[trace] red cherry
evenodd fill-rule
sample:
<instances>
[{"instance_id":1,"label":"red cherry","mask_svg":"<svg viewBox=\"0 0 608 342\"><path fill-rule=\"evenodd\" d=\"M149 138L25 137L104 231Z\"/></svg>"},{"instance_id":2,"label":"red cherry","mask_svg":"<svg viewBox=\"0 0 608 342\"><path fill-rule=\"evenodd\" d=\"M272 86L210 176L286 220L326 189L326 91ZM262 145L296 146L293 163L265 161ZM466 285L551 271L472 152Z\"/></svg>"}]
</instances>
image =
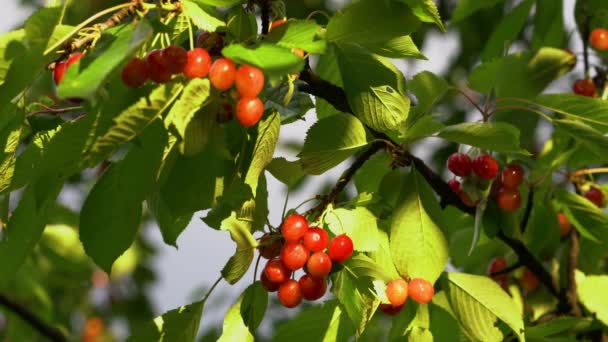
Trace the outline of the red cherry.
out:
<instances>
[{"instance_id":1,"label":"red cherry","mask_svg":"<svg viewBox=\"0 0 608 342\"><path fill-rule=\"evenodd\" d=\"M200 48L196 48L187 52L187 63L183 69L184 74L186 77L191 79L196 78L201 78L205 77L208 73L211 65L211 58L209 54L206 50Z\"/></svg>"},{"instance_id":2,"label":"red cherry","mask_svg":"<svg viewBox=\"0 0 608 342\"><path fill-rule=\"evenodd\" d=\"M133 88L137 88L142 86L148 80L149 76L149 72L147 63L141 59L137 58L132 58L123 68L121 74L121 78L124 84L129 87Z\"/></svg>"},{"instance_id":3,"label":"red cherry","mask_svg":"<svg viewBox=\"0 0 608 342\"><path fill-rule=\"evenodd\" d=\"M306 248L312 252L316 252L323 251L327 246L329 242L329 237L328 233L324 230L318 227L310 227L306 232L303 237L303 244Z\"/></svg>"},{"instance_id":4,"label":"red cherry","mask_svg":"<svg viewBox=\"0 0 608 342\"><path fill-rule=\"evenodd\" d=\"M275 258L268 261L264 269L267 277L271 282L281 283L287 280L291 274L291 271L284 266L282 262L279 258Z\"/></svg>"},{"instance_id":5,"label":"red cherry","mask_svg":"<svg viewBox=\"0 0 608 342\"><path fill-rule=\"evenodd\" d=\"M461 183L457 180L453 178L449 180L448 180L447 184L452 190L453 191L458 194L461 192Z\"/></svg>"},{"instance_id":6,"label":"red cherry","mask_svg":"<svg viewBox=\"0 0 608 342\"><path fill-rule=\"evenodd\" d=\"M500 208L504 211L508 212L512 212L520 208L521 204L521 196L519 190L515 189L502 188L499 192L496 198L497 203Z\"/></svg>"},{"instance_id":7,"label":"red cherry","mask_svg":"<svg viewBox=\"0 0 608 342\"><path fill-rule=\"evenodd\" d=\"M262 91L264 84L264 75L262 71L258 68L254 66L247 65L243 65L238 68L236 75L235 81L236 87L241 97L256 97Z\"/></svg>"},{"instance_id":8,"label":"red cherry","mask_svg":"<svg viewBox=\"0 0 608 342\"><path fill-rule=\"evenodd\" d=\"M405 302L408 296L408 284L405 280L401 278L396 279L392 280L388 283L385 291L388 299L393 307L401 307Z\"/></svg>"},{"instance_id":9,"label":"red cherry","mask_svg":"<svg viewBox=\"0 0 608 342\"><path fill-rule=\"evenodd\" d=\"M319 299L324 295L327 289L327 281L323 278L315 278L306 274L300 278L298 282L300 286L303 298L310 301Z\"/></svg>"},{"instance_id":10,"label":"red cherry","mask_svg":"<svg viewBox=\"0 0 608 342\"><path fill-rule=\"evenodd\" d=\"M236 68L233 62L226 58L218 58L211 66L209 72L209 78L212 84L217 90L221 91L225 91L231 88L235 80L236 74Z\"/></svg>"},{"instance_id":11,"label":"red cherry","mask_svg":"<svg viewBox=\"0 0 608 342\"><path fill-rule=\"evenodd\" d=\"M584 196L590 201L596 205L597 207L602 208L604 207L604 197L602 192L599 188L591 187L585 194Z\"/></svg>"},{"instance_id":12,"label":"red cherry","mask_svg":"<svg viewBox=\"0 0 608 342\"><path fill-rule=\"evenodd\" d=\"M590 43L593 48L599 50L607 50L608 48L608 30L603 28L596 28L591 32L590 37Z\"/></svg>"},{"instance_id":13,"label":"red cherry","mask_svg":"<svg viewBox=\"0 0 608 342\"><path fill-rule=\"evenodd\" d=\"M274 292L278 290L280 283L273 282L269 280L265 272L261 272L260 280L262 285L266 291L270 292Z\"/></svg>"},{"instance_id":14,"label":"red cherry","mask_svg":"<svg viewBox=\"0 0 608 342\"><path fill-rule=\"evenodd\" d=\"M496 257L490 261L487 271L488 275L490 275L493 273L497 272L506 268L507 266L507 262L505 258L501 257ZM499 274L501 275L492 276L492 278L496 281L506 281L509 275L505 274Z\"/></svg>"},{"instance_id":15,"label":"red cherry","mask_svg":"<svg viewBox=\"0 0 608 342\"><path fill-rule=\"evenodd\" d=\"M354 249L352 239L345 234L341 234L333 238L330 243L328 249L328 254L332 261L341 263L348 259L352 254Z\"/></svg>"},{"instance_id":16,"label":"red cherry","mask_svg":"<svg viewBox=\"0 0 608 342\"><path fill-rule=\"evenodd\" d=\"M216 32L211 32L203 31L198 34L196 41L196 46L208 51L210 55L216 56L221 54L221 51L224 45L224 41L223 36Z\"/></svg>"},{"instance_id":17,"label":"red cherry","mask_svg":"<svg viewBox=\"0 0 608 342\"><path fill-rule=\"evenodd\" d=\"M520 283L523 288L528 291L532 291L538 287L539 285L539 280L537 276L533 273L530 270L526 269L523 274L520 280Z\"/></svg>"},{"instance_id":18,"label":"red cherry","mask_svg":"<svg viewBox=\"0 0 608 342\"><path fill-rule=\"evenodd\" d=\"M53 79L55 84L58 85L62 80L67 70L72 64L76 63L79 59L83 57L84 53L78 52L70 55L66 61L62 61L57 63L53 72Z\"/></svg>"},{"instance_id":19,"label":"red cherry","mask_svg":"<svg viewBox=\"0 0 608 342\"><path fill-rule=\"evenodd\" d=\"M280 236L269 234L264 234L260 240L260 244L259 251L261 256L267 259L272 259L280 255L281 250L283 245Z\"/></svg>"},{"instance_id":20,"label":"red cherry","mask_svg":"<svg viewBox=\"0 0 608 342\"><path fill-rule=\"evenodd\" d=\"M145 60L148 66L150 79L156 83L165 83L171 80L171 72L166 69L163 64L163 51L155 49L148 52Z\"/></svg>"},{"instance_id":21,"label":"red cherry","mask_svg":"<svg viewBox=\"0 0 608 342\"><path fill-rule=\"evenodd\" d=\"M480 178L488 180L492 179L496 177L498 173L498 164L495 159L491 156L487 154L481 154L475 158L472 164L472 168L474 173Z\"/></svg>"},{"instance_id":22,"label":"red cherry","mask_svg":"<svg viewBox=\"0 0 608 342\"><path fill-rule=\"evenodd\" d=\"M434 289L432 284L426 280L419 278L415 278L410 281L408 285L408 293L411 298L415 301L419 303L428 303L432 298L434 294Z\"/></svg>"},{"instance_id":23,"label":"red cherry","mask_svg":"<svg viewBox=\"0 0 608 342\"><path fill-rule=\"evenodd\" d=\"M591 79L579 79L574 83L573 88L573 92L578 95L583 96L591 97L595 97L597 94L595 85Z\"/></svg>"},{"instance_id":24,"label":"red cherry","mask_svg":"<svg viewBox=\"0 0 608 342\"><path fill-rule=\"evenodd\" d=\"M183 72L184 68L188 62L188 56L187 51L183 48L179 46L174 45L170 45L163 50L162 57L162 61L163 65L170 73L174 74L178 74Z\"/></svg>"},{"instance_id":25,"label":"red cherry","mask_svg":"<svg viewBox=\"0 0 608 342\"><path fill-rule=\"evenodd\" d=\"M278 292L278 297L280 301L285 307L290 308L296 307L302 300L302 293L301 288L298 282L292 279L289 279L280 285Z\"/></svg>"},{"instance_id":26,"label":"red cherry","mask_svg":"<svg viewBox=\"0 0 608 342\"><path fill-rule=\"evenodd\" d=\"M258 97L248 98L243 97L237 102L236 117L239 122L242 126L249 127L255 125L260 119L263 115L264 111L264 104Z\"/></svg>"},{"instance_id":27,"label":"red cherry","mask_svg":"<svg viewBox=\"0 0 608 342\"><path fill-rule=\"evenodd\" d=\"M326 253L322 252L314 252L309 258L306 264L306 268L308 273L312 276L316 278L323 278L331 272L332 266L332 262L330 258Z\"/></svg>"},{"instance_id":28,"label":"red cherry","mask_svg":"<svg viewBox=\"0 0 608 342\"><path fill-rule=\"evenodd\" d=\"M458 176L465 177L469 175L471 171L472 166L472 162L470 158L467 154L463 153L454 153L448 158L447 165L448 169L453 173Z\"/></svg>"},{"instance_id":29,"label":"red cherry","mask_svg":"<svg viewBox=\"0 0 608 342\"><path fill-rule=\"evenodd\" d=\"M559 226L560 238L562 238L568 235L572 229L572 227L567 217L564 213L559 213L558 216Z\"/></svg>"},{"instance_id":30,"label":"red cherry","mask_svg":"<svg viewBox=\"0 0 608 342\"><path fill-rule=\"evenodd\" d=\"M393 305L391 304L382 304L382 303L379 305L379 309L388 315L393 316L397 315L401 310L403 307L404 306L393 307Z\"/></svg>"},{"instance_id":31,"label":"red cherry","mask_svg":"<svg viewBox=\"0 0 608 342\"><path fill-rule=\"evenodd\" d=\"M305 217L301 215L297 214L291 214L285 218L281 227L281 232L286 241L299 241L305 234L309 228L308 223Z\"/></svg>"},{"instance_id":32,"label":"red cherry","mask_svg":"<svg viewBox=\"0 0 608 342\"><path fill-rule=\"evenodd\" d=\"M516 164L509 164L503 168L501 175L501 180L503 187L511 189L515 189L521 185L523 181L524 174L524 170L520 165Z\"/></svg>"},{"instance_id":33,"label":"red cherry","mask_svg":"<svg viewBox=\"0 0 608 342\"><path fill-rule=\"evenodd\" d=\"M296 270L302 268L306 264L309 257L309 252L303 245L298 242L287 242L283 247L280 258L285 267L291 270Z\"/></svg>"},{"instance_id":34,"label":"red cherry","mask_svg":"<svg viewBox=\"0 0 608 342\"><path fill-rule=\"evenodd\" d=\"M285 23L286 23L286 19L277 19L270 24L269 28L269 32L273 29Z\"/></svg>"}]
</instances>

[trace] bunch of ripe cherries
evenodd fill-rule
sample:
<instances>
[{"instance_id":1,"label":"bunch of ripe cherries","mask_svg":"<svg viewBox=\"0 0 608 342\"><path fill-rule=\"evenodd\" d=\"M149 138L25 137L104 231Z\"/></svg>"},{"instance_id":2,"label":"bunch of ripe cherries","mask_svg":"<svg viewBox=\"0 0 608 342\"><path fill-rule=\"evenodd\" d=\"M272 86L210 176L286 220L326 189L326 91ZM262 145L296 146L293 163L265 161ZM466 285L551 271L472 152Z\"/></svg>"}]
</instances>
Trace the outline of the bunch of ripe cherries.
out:
<instances>
[{"instance_id":1,"label":"bunch of ripe cherries","mask_svg":"<svg viewBox=\"0 0 608 342\"><path fill-rule=\"evenodd\" d=\"M505 166L500 174L500 178L495 180L492 186L491 196L494 196L499 207L506 212L512 212L518 209L521 205L521 195L518 188L523 182L524 178L524 170L520 165L511 163ZM483 180L490 181L496 178L499 173L499 166L496 160L491 156L487 154L480 154L472 161L468 154L462 153L454 153L448 159L447 166L450 171L461 178L476 177ZM475 206L479 203L479 199L473 201L467 193L461 189L461 182L454 178L447 181L451 189L458 194L464 204L471 206Z\"/></svg>"},{"instance_id":2,"label":"bunch of ripe cherries","mask_svg":"<svg viewBox=\"0 0 608 342\"><path fill-rule=\"evenodd\" d=\"M595 28L590 34L589 38L589 42L591 46L595 49L599 51L608 51L608 30L604 28ZM573 85L573 92L578 95L590 97L595 97L598 95L595 83L591 78L577 80Z\"/></svg>"},{"instance_id":3,"label":"bunch of ripe cherries","mask_svg":"<svg viewBox=\"0 0 608 342\"><path fill-rule=\"evenodd\" d=\"M393 280L392 280L387 284L385 293L389 303L381 303L379 307L381 311L392 316L400 312L408 297L419 303L429 303L434 295L434 286L428 281L421 278L415 278L409 281L409 282L402 278L398 278Z\"/></svg>"},{"instance_id":4,"label":"bunch of ripe cherries","mask_svg":"<svg viewBox=\"0 0 608 342\"><path fill-rule=\"evenodd\" d=\"M351 238L344 234L335 236L331 241L327 232L319 227L310 227L305 217L298 214L291 214L285 218L281 228L281 234L266 234L261 238L259 250L262 257L268 259L260 278L262 286L269 292L278 291L278 298L285 307L292 308L300 304L303 299L313 301L322 297L327 289L327 277L332 270L333 263L341 263L349 259L353 252L354 248ZM293 272L304 267L305 274L297 281L292 278Z\"/></svg>"}]
</instances>

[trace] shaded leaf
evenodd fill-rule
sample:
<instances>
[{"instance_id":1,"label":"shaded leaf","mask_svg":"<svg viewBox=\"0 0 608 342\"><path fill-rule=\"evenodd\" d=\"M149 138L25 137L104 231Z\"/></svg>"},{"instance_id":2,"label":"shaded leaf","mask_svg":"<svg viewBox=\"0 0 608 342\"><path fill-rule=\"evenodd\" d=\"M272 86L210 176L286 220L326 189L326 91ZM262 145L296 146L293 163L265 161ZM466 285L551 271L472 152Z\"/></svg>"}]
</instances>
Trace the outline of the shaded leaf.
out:
<instances>
[{"instance_id":1,"label":"shaded leaf","mask_svg":"<svg viewBox=\"0 0 608 342\"><path fill-rule=\"evenodd\" d=\"M517 128L509 124L501 122L494 122L490 123L464 123L448 126L438 133L438 136L447 140L459 143L478 147L482 149L506 153L511 153L530 154L519 146L519 138L520 134Z\"/></svg>"}]
</instances>

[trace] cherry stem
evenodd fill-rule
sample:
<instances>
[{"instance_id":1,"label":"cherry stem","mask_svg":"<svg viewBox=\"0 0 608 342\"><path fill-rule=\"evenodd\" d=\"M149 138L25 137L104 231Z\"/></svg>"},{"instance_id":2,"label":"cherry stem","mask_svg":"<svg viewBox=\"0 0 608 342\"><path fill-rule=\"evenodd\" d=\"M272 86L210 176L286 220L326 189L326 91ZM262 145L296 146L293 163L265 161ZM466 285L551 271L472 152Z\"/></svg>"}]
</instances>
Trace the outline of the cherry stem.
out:
<instances>
[{"instance_id":1,"label":"cherry stem","mask_svg":"<svg viewBox=\"0 0 608 342\"><path fill-rule=\"evenodd\" d=\"M208 298L209 298L211 294L217 286L221 281L223 278L223 276L221 274L220 276L215 282L206 294L202 301L204 305L204 302L205 304Z\"/></svg>"},{"instance_id":2,"label":"cherry stem","mask_svg":"<svg viewBox=\"0 0 608 342\"><path fill-rule=\"evenodd\" d=\"M581 176L586 175L601 173L608 173L608 167L604 167L600 168L594 168L578 170L574 172L568 174L568 177L572 179L573 178L577 178Z\"/></svg>"},{"instance_id":3,"label":"cherry stem","mask_svg":"<svg viewBox=\"0 0 608 342\"><path fill-rule=\"evenodd\" d=\"M257 279L257 274L260 260L262 255L260 253L257 258L254 270L253 278L253 282L251 283L255 283Z\"/></svg>"},{"instance_id":4,"label":"cherry stem","mask_svg":"<svg viewBox=\"0 0 608 342\"><path fill-rule=\"evenodd\" d=\"M63 113L75 110L82 109L82 107L80 106L69 107L63 108L52 108L40 103L35 104L45 109L26 114L26 117L30 117L39 114L43 114L54 113L56 114Z\"/></svg>"},{"instance_id":5,"label":"cherry stem","mask_svg":"<svg viewBox=\"0 0 608 342\"><path fill-rule=\"evenodd\" d=\"M481 115L485 118L488 116L484 110L463 90L457 87L452 86L449 88L456 91L459 93L479 111Z\"/></svg>"}]
</instances>

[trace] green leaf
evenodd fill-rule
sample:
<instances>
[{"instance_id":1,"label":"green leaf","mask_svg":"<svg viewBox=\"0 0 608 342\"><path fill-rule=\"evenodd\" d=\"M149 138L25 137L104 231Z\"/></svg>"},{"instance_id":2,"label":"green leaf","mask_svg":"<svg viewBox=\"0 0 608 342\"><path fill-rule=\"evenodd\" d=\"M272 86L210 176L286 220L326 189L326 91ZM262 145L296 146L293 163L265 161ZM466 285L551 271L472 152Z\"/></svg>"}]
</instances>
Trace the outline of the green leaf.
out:
<instances>
[{"instance_id":1,"label":"green leaf","mask_svg":"<svg viewBox=\"0 0 608 342\"><path fill-rule=\"evenodd\" d=\"M387 153L376 153L356 172L353 179L358 192L359 193L367 192L370 193L374 193L378 190L383 177L389 170L392 161Z\"/></svg>"},{"instance_id":2,"label":"green leaf","mask_svg":"<svg viewBox=\"0 0 608 342\"><path fill-rule=\"evenodd\" d=\"M502 331L496 326L498 318L508 325L523 342L524 338L524 326L521 314L512 298L494 281L488 277L459 273L446 273L443 284L451 307L465 332L471 339L483 341L502 341L504 337Z\"/></svg>"},{"instance_id":3,"label":"green leaf","mask_svg":"<svg viewBox=\"0 0 608 342\"><path fill-rule=\"evenodd\" d=\"M561 316L538 325L525 327L525 335L528 340L535 340L546 341L554 335L559 335L570 332L573 332L577 330L582 330L590 327L593 320L589 318L577 317Z\"/></svg>"},{"instance_id":4,"label":"green leaf","mask_svg":"<svg viewBox=\"0 0 608 342\"><path fill-rule=\"evenodd\" d=\"M400 277L400 276L393 262L390 247L389 239L388 234L384 228L378 230L379 241L378 246L379 248L375 251L367 253L373 261L377 264L379 269L380 269L389 276L391 280Z\"/></svg>"},{"instance_id":5,"label":"green leaf","mask_svg":"<svg viewBox=\"0 0 608 342\"><path fill-rule=\"evenodd\" d=\"M531 46L533 50L537 50L544 46L555 47L561 47L566 45L565 43L568 38L564 24L563 6L563 2L550 0L536 0L536 7L533 28L532 42Z\"/></svg>"},{"instance_id":6,"label":"green leaf","mask_svg":"<svg viewBox=\"0 0 608 342\"><path fill-rule=\"evenodd\" d=\"M375 54L391 58L413 58L427 60L427 57L423 55L413 41L410 36L401 36L382 43L369 43L365 47Z\"/></svg>"},{"instance_id":7,"label":"green leaf","mask_svg":"<svg viewBox=\"0 0 608 342\"><path fill-rule=\"evenodd\" d=\"M296 185L304 178L305 174L302 169L300 162L296 161L289 161L282 157L278 158L275 158L268 164L267 169L275 178L285 184L290 188L294 187Z\"/></svg>"},{"instance_id":8,"label":"green leaf","mask_svg":"<svg viewBox=\"0 0 608 342\"><path fill-rule=\"evenodd\" d=\"M256 282L247 288L239 298L236 304L229 309L224 319L223 328L223 332L217 342L226 342L230 341L239 342L254 342L255 332L264 317L266 311L268 300L268 292L262 286L260 282Z\"/></svg>"},{"instance_id":9,"label":"green leaf","mask_svg":"<svg viewBox=\"0 0 608 342\"><path fill-rule=\"evenodd\" d=\"M11 64L12 60L20 54L26 51L26 46L20 46L21 42L25 37L25 29L18 29L20 30L11 31L3 33L0 37L0 84L2 84Z\"/></svg>"},{"instance_id":10,"label":"green leaf","mask_svg":"<svg viewBox=\"0 0 608 342\"><path fill-rule=\"evenodd\" d=\"M438 341L466 341L466 340L461 331L461 329L456 319L448 301L445 291L440 291L435 293L429 306L431 319L430 322L430 329L434 338Z\"/></svg>"},{"instance_id":11,"label":"green leaf","mask_svg":"<svg viewBox=\"0 0 608 342\"><path fill-rule=\"evenodd\" d=\"M199 301L194 303L171 310L140 327L128 338L127 342L148 342L159 341L190 342L195 340L200 323L205 302Z\"/></svg>"},{"instance_id":12,"label":"green leaf","mask_svg":"<svg viewBox=\"0 0 608 342\"><path fill-rule=\"evenodd\" d=\"M449 84L443 79L428 71L424 71L416 75L408 84L408 88L416 97L418 101L417 105L411 108L410 113L405 124L400 130L400 138L405 139L412 139L421 134L425 136L426 132L435 133L435 122L431 121L432 125L429 125L433 129L419 129L427 124L420 125L421 119L430 113L435 104L446 94L449 88Z\"/></svg>"},{"instance_id":13,"label":"green leaf","mask_svg":"<svg viewBox=\"0 0 608 342\"><path fill-rule=\"evenodd\" d=\"M476 12L480 10L492 7L499 3L503 2L505 0L488 0L484 1L470 0L462 0L458 2L456 7L452 15L451 23L456 23L465 19Z\"/></svg>"},{"instance_id":14,"label":"green leaf","mask_svg":"<svg viewBox=\"0 0 608 342\"><path fill-rule=\"evenodd\" d=\"M298 83L294 83L295 90L288 104L283 103L287 95L288 97L289 87L282 84L280 84L273 88L267 90L265 101L266 109L273 109L280 113L281 117L281 124L284 125L300 120L309 110L315 108L315 106L309 94L297 90ZM320 100L318 97L316 101Z\"/></svg>"},{"instance_id":15,"label":"green leaf","mask_svg":"<svg viewBox=\"0 0 608 342\"><path fill-rule=\"evenodd\" d=\"M254 14L250 12L246 12L243 7L239 6L234 9L234 10L230 15L228 19L227 24L228 33L235 38L237 42L241 42L246 41L252 37L257 36L257 24L256 19Z\"/></svg>"},{"instance_id":16,"label":"green leaf","mask_svg":"<svg viewBox=\"0 0 608 342\"><path fill-rule=\"evenodd\" d=\"M420 21L418 19L407 6L401 3L384 1L380 2L372 0L363 0L353 3L347 7L342 14L337 14L332 17L327 26L326 36L329 41L345 43L355 43L365 47L369 44L376 45L382 44L394 38L407 35L417 30L420 25Z\"/></svg>"},{"instance_id":17,"label":"green leaf","mask_svg":"<svg viewBox=\"0 0 608 342\"><path fill-rule=\"evenodd\" d=\"M78 98L89 99L96 95L97 91L104 83L108 76L130 56L142 46L153 34L153 29L144 19L135 26L131 24L122 25L111 29L102 35L101 39L96 43L95 48L88 53L78 62L73 65L67 70L64 78L60 84L57 91L60 98Z\"/></svg>"},{"instance_id":18,"label":"green leaf","mask_svg":"<svg viewBox=\"0 0 608 342\"><path fill-rule=\"evenodd\" d=\"M251 233L250 226L251 224L245 221L238 220L234 214L222 222L221 229L230 232L232 240L236 242L237 245L235 254L232 256L224 267L221 272L225 280L230 284L234 284L239 281L247 271L254 257L254 250L257 245L257 241L253 237Z\"/></svg>"},{"instance_id":19,"label":"green leaf","mask_svg":"<svg viewBox=\"0 0 608 342\"><path fill-rule=\"evenodd\" d=\"M216 16L211 14L208 10L205 5L200 5L195 2L210 1L214 0L182 0L181 3L184 12L192 21L196 26L202 29L210 32L214 32L220 27L226 26L226 24Z\"/></svg>"},{"instance_id":20,"label":"green leaf","mask_svg":"<svg viewBox=\"0 0 608 342\"><path fill-rule=\"evenodd\" d=\"M413 170L407 177L404 182L398 204L393 213L390 231L390 248L394 263L401 276L413 278L422 278L434 283L446 266L448 257L447 242L440 228L442 224L441 212L431 188L417 171Z\"/></svg>"},{"instance_id":21,"label":"green leaf","mask_svg":"<svg viewBox=\"0 0 608 342\"><path fill-rule=\"evenodd\" d=\"M482 93L489 93L494 89L498 97L520 97L527 98L537 95L553 81L570 71L573 62L575 57L571 54L560 49L552 48L541 48L537 53L525 52L519 52L481 64L470 73L469 78L470 88Z\"/></svg>"},{"instance_id":22,"label":"green leaf","mask_svg":"<svg viewBox=\"0 0 608 342\"><path fill-rule=\"evenodd\" d=\"M356 118L347 114L338 114L318 121L309 129L303 148L299 155L301 164L304 171L311 174L321 174L337 165L355 153L361 148L365 146L369 143L369 138L363 124Z\"/></svg>"},{"instance_id":23,"label":"green leaf","mask_svg":"<svg viewBox=\"0 0 608 342\"><path fill-rule=\"evenodd\" d=\"M525 25L534 1L532 0L525 0L506 15L495 28L481 53L481 57L483 61L487 61L502 55L504 51L508 51L511 44L517 37Z\"/></svg>"},{"instance_id":24,"label":"green leaf","mask_svg":"<svg viewBox=\"0 0 608 342\"><path fill-rule=\"evenodd\" d=\"M124 159L111 165L94 186L84 203L81 212L80 237L86 252L99 266L109 273L115 260L130 247L140 226L143 201L153 185L160 165L167 136L162 124L159 119L145 131L140 138L139 144L134 144ZM112 240L111 244L105 243Z\"/></svg>"},{"instance_id":25,"label":"green leaf","mask_svg":"<svg viewBox=\"0 0 608 342\"><path fill-rule=\"evenodd\" d=\"M399 0L405 3L411 8L413 12L421 21L429 23L435 23L441 31L446 31L442 21L438 10L433 0Z\"/></svg>"},{"instance_id":26,"label":"green leaf","mask_svg":"<svg viewBox=\"0 0 608 342\"><path fill-rule=\"evenodd\" d=\"M272 80L277 79L288 74L300 72L304 67L304 60L290 51L289 49L268 43L262 43L255 46L245 46L238 44L232 44L224 48L222 51L223 56L228 58L239 64L247 64L259 67L264 71L264 74Z\"/></svg>"},{"instance_id":27,"label":"green leaf","mask_svg":"<svg viewBox=\"0 0 608 342\"><path fill-rule=\"evenodd\" d=\"M385 58L371 54L355 45L342 44L336 47L340 71L348 101L354 113L364 123L376 131L397 130L407 119L410 108L410 99L405 95L405 81L401 72Z\"/></svg>"},{"instance_id":28,"label":"green leaf","mask_svg":"<svg viewBox=\"0 0 608 342\"><path fill-rule=\"evenodd\" d=\"M191 1L199 3L216 7L229 7L233 6L237 4L241 4L244 0L191 0Z\"/></svg>"},{"instance_id":29,"label":"green leaf","mask_svg":"<svg viewBox=\"0 0 608 342\"><path fill-rule=\"evenodd\" d=\"M585 123L567 119L560 119L552 121L554 124L565 132L579 143L583 145L590 151L600 158L604 158L608 153L608 137L596 130L591 126Z\"/></svg>"},{"instance_id":30,"label":"green leaf","mask_svg":"<svg viewBox=\"0 0 608 342\"><path fill-rule=\"evenodd\" d=\"M307 20L288 20L287 22L275 28L273 28L266 38L266 40L279 46L291 49L298 48L310 53L314 53L323 54L327 47L326 41L320 37L322 28L313 21Z\"/></svg>"},{"instance_id":31,"label":"green leaf","mask_svg":"<svg viewBox=\"0 0 608 342\"><path fill-rule=\"evenodd\" d=\"M395 276L391 274L392 269L386 269L381 265L376 263L373 259L369 257L364 254L360 253L355 255L346 261L344 265L348 270L348 272L352 273L358 277L369 277L373 280L380 280L386 283L396 278Z\"/></svg>"},{"instance_id":32,"label":"green leaf","mask_svg":"<svg viewBox=\"0 0 608 342\"><path fill-rule=\"evenodd\" d=\"M567 119L575 120L586 123L602 133L608 133L608 101L597 98L592 98L580 96L572 94L545 94L537 97L533 102L535 104L559 114L563 115Z\"/></svg>"},{"instance_id":33,"label":"green leaf","mask_svg":"<svg viewBox=\"0 0 608 342\"><path fill-rule=\"evenodd\" d=\"M318 76L339 87L343 87L343 83L337 59L337 48L332 44L330 44L325 54L319 56L318 62L314 69ZM315 98L316 115L319 120L340 112L328 102L318 97Z\"/></svg>"},{"instance_id":34,"label":"green leaf","mask_svg":"<svg viewBox=\"0 0 608 342\"><path fill-rule=\"evenodd\" d=\"M585 237L596 242L600 241L605 244L608 243L608 230L605 228L608 227L608 215L601 209L585 198L581 196L566 190L559 188L555 191L556 199L561 205L573 226Z\"/></svg>"},{"instance_id":35,"label":"green leaf","mask_svg":"<svg viewBox=\"0 0 608 342\"><path fill-rule=\"evenodd\" d=\"M416 305L412 300L408 300L401 312L393 321L389 335L390 341L398 341L402 340L406 341L415 342L433 341L432 333L429 330L430 325L429 308L428 304L420 304Z\"/></svg>"},{"instance_id":36,"label":"green leaf","mask_svg":"<svg viewBox=\"0 0 608 342\"><path fill-rule=\"evenodd\" d=\"M323 342L344 341L349 339L354 332L354 327L337 301L331 300L318 305L308 307L295 316L279 326L275 334L272 339L273 342L294 341L319 341Z\"/></svg>"},{"instance_id":37,"label":"green leaf","mask_svg":"<svg viewBox=\"0 0 608 342\"><path fill-rule=\"evenodd\" d=\"M197 78L189 81L183 89L180 96L171 108L167 115L166 122L170 122L174 126L179 137L183 139L186 135L186 130L196 113L201 109L208 99L210 94L210 83L208 78L203 79ZM206 113L210 115L212 113Z\"/></svg>"},{"instance_id":38,"label":"green leaf","mask_svg":"<svg viewBox=\"0 0 608 342\"><path fill-rule=\"evenodd\" d=\"M17 273L19 269L38 242L42 234L51 210L54 208L55 201L62 187L64 178L54 173L50 173L39 177L34 181L25 189L17 207L12 213L10 218L3 232L3 238L0 242L0 257L4 260L0 265L0 289L5 290Z\"/></svg>"},{"instance_id":39,"label":"green leaf","mask_svg":"<svg viewBox=\"0 0 608 342\"><path fill-rule=\"evenodd\" d=\"M581 272L577 270L576 275L577 291L580 301L589 311L593 313L595 317L605 325L608 325L608 297L606 294L605 290L608 285L608 276L604 275L585 275Z\"/></svg>"},{"instance_id":40,"label":"green leaf","mask_svg":"<svg viewBox=\"0 0 608 342\"><path fill-rule=\"evenodd\" d=\"M355 250L362 251L373 251L377 249L378 245L378 233L377 218L367 209L363 207L358 207L351 210L347 209L339 208L328 212L325 217L325 223L334 235L346 234L352 239Z\"/></svg>"},{"instance_id":41,"label":"green leaf","mask_svg":"<svg viewBox=\"0 0 608 342\"><path fill-rule=\"evenodd\" d=\"M19 145L23 129L22 125L23 119L23 115L15 115L7 125L0 130L0 189L4 189L10 186L14 176L16 159L16 152Z\"/></svg>"},{"instance_id":42,"label":"green leaf","mask_svg":"<svg viewBox=\"0 0 608 342\"><path fill-rule=\"evenodd\" d=\"M142 132L145 128L165 111L181 93L183 86L175 81L166 84L160 85L147 96L140 98L137 102L130 106L113 118L111 127L98 138L94 142L89 150L86 161L89 165L93 165L100 161L105 159L115 151L118 147L134 138Z\"/></svg>"},{"instance_id":43,"label":"green leaf","mask_svg":"<svg viewBox=\"0 0 608 342\"><path fill-rule=\"evenodd\" d=\"M464 123L448 126L438 133L438 136L444 139L462 144L466 144L484 149L498 152L509 153L530 154L519 146L520 136L519 130L515 127L509 124L501 122L493 122L489 123Z\"/></svg>"}]
</instances>

